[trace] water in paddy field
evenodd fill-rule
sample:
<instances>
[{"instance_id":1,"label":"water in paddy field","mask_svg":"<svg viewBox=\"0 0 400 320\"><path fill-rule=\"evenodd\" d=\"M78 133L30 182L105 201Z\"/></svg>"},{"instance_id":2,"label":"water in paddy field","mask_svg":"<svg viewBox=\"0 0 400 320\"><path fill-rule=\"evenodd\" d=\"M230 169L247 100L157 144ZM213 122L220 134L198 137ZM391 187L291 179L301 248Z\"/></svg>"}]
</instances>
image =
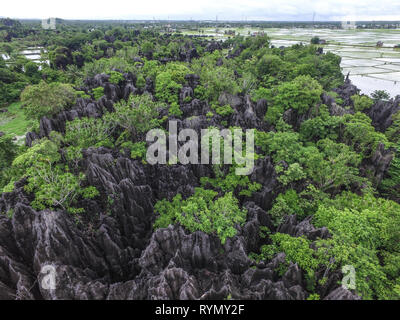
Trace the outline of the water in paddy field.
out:
<instances>
[{"instance_id":1,"label":"water in paddy field","mask_svg":"<svg viewBox=\"0 0 400 320\"><path fill-rule=\"evenodd\" d=\"M23 50L19 52L19 53L24 56L28 59L34 62L39 64L43 63L50 64L49 60L41 60L41 51L42 47L30 47ZM0 55L3 59L3 60L7 61L7 64L13 63L11 57L4 53L1 53ZM42 69L42 65L39 65L39 70Z\"/></svg>"},{"instance_id":2,"label":"water in paddy field","mask_svg":"<svg viewBox=\"0 0 400 320\"><path fill-rule=\"evenodd\" d=\"M272 44L276 46L289 46L300 43L309 44L312 37L316 36L327 41L329 45L324 45L324 50L332 52L342 57L341 67L345 75L350 72L350 79L361 91L361 93L370 95L376 90L385 90L393 97L400 94L400 51L394 50L394 46L400 44L400 29L392 30L342 30L308 29L294 29L265 29L265 31L272 39ZM378 41L384 42L384 48L376 48L375 46Z\"/></svg>"},{"instance_id":3,"label":"water in paddy field","mask_svg":"<svg viewBox=\"0 0 400 320\"><path fill-rule=\"evenodd\" d=\"M393 97L400 94L400 82L396 82L365 76L356 75L358 76L350 76L351 81L355 85L360 89L362 93L370 95L376 90L385 90Z\"/></svg>"}]
</instances>

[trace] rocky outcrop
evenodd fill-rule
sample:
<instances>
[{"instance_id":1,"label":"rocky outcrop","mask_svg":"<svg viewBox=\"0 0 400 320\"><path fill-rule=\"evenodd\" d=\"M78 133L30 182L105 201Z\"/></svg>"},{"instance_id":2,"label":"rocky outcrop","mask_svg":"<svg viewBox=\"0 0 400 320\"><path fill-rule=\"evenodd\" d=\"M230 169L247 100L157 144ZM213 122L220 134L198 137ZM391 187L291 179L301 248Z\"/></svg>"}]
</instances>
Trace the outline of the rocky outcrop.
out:
<instances>
[{"instance_id":1,"label":"rocky outcrop","mask_svg":"<svg viewBox=\"0 0 400 320\"><path fill-rule=\"evenodd\" d=\"M87 180L100 190L105 203L90 204L89 216L77 224L73 215L60 211L35 211L29 206L30 198L24 195L23 184L17 185L14 192L2 195L0 202L1 211L14 207L12 219L0 215L0 298L6 299L211 299L224 299L229 295L234 299L305 299L308 295L304 288L304 274L297 265L291 263L283 276L279 276L279 265L285 262L285 254L278 254L272 261L256 264L248 258L249 253L256 251L266 240L260 236L260 226L276 231L268 214L254 202L247 202L242 205L247 209L247 222L239 228L237 235L222 244L217 237L200 232L188 233L178 225L154 231L152 227L155 217L153 206L155 199L170 198L179 192L185 197L191 195L200 177L212 173L205 168L193 170L190 166L154 167L146 168L140 162L121 157L106 148L89 148L84 153ZM304 235L311 238L324 237L326 233L323 229L315 229L308 220L298 223L295 217L290 217L277 229L295 236ZM265 182L272 169L269 159L258 161L251 180ZM50 267L56 273L56 288L50 291L42 286Z\"/></svg>"},{"instance_id":2,"label":"rocky outcrop","mask_svg":"<svg viewBox=\"0 0 400 320\"><path fill-rule=\"evenodd\" d=\"M379 143L375 151L370 158L364 160L362 164L361 171L364 175L368 176L373 178L375 185L379 185L384 177L385 173L387 173L391 163L394 157L394 152L390 149L385 149L384 143Z\"/></svg>"},{"instance_id":3,"label":"rocky outcrop","mask_svg":"<svg viewBox=\"0 0 400 320\"><path fill-rule=\"evenodd\" d=\"M283 222L279 227L277 231L281 233L285 233L290 235L296 237L304 236L311 240L326 239L330 237L329 231L326 227L318 228L318 229L313 226L311 222L312 216L309 217L300 222L298 222L296 214L291 216L286 216Z\"/></svg>"},{"instance_id":4,"label":"rocky outcrop","mask_svg":"<svg viewBox=\"0 0 400 320\"><path fill-rule=\"evenodd\" d=\"M396 113L400 112L400 95L395 98L389 101L377 101L367 112L368 116L372 119L372 123L376 129L382 132L386 131L387 128L392 125L393 121L393 117Z\"/></svg>"},{"instance_id":5,"label":"rocky outcrop","mask_svg":"<svg viewBox=\"0 0 400 320\"><path fill-rule=\"evenodd\" d=\"M346 106L353 106L353 102L351 99L352 96L359 93L360 91L356 86L352 84L350 80L348 75L343 85L338 88L332 90L335 92L339 94L340 98L344 99L343 100L343 105Z\"/></svg>"},{"instance_id":6,"label":"rocky outcrop","mask_svg":"<svg viewBox=\"0 0 400 320\"><path fill-rule=\"evenodd\" d=\"M22 203L16 205L12 220L0 215L0 249L2 253L0 260L0 297L4 299L207 299L222 299L230 295L235 299L304 299L307 294L302 288L303 272L295 265L291 264L282 279L277 282L277 267L284 257L279 255L269 263L250 268L253 263L248 257L248 252L260 246L259 227L264 226L274 228L266 213L253 203L244 204L249 211L247 222L239 231L238 235L222 245L217 237L199 232L189 234L179 226L172 226L152 232L151 223L154 216L146 199L152 199L145 188L134 188L125 178L118 183L118 175L123 170L129 170L135 179L135 168L119 166L108 178L113 181L105 188L112 188L118 195L110 214L101 213L91 232L80 228L69 213L45 210L38 213ZM49 267L56 272L56 288L48 291L41 284ZM105 158L101 163L108 163ZM143 178L137 177L138 182Z\"/></svg>"},{"instance_id":7,"label":"rocky outcrop","mask_svg":"<svg viewBox=\"0 0 400 320\"><path fill-rule=\"evenodd\" d=\"M221 44L219 43L221 42L212 41L208 43L205 49L208 52L212 52L216 50L221 50L222 48Z\"/></svg>"},{"instance_id":8,"label":"rocky outcrop","mask_svg":"<svg viewBox=\"0 0 400 320\"><path fill-rule=\"evenodd\" d=\"M272 159L268 156L257 159L249 179L262 187L249 198L237 194L241 207L247 210L246 224L237 227L237 235L223 243L216 237L199 231L190 233L178 224L154 231L153 224L157 217L153 205L160 199L171 199L179 193L185 198L191 196L203 177L215 177L213 167L209 165L145 165L140 161L126 157L122 151L102 147L84 149L80 165L89 185L95 186L101 195L94 200L80 200L79 205L86 213L77 217L60 210L35 211L31 206L32 196L23 189L27 181L21 180L16 184L13 192L1 194L0 202L0 223L0 299L223 299L229 296L235 299L260 299L289 300L306 299L309 294L305 274L297 264L287 262L284 253L277 253L272 260L256 262L248 257L251 252L258 252L262 245L269 244L271 240L260 232L265 227L272 232L286 233L295 237L304 236L311 240L330 238L327 228L314 228L311 216L300 222L296 216L287 216L277 228L268 213L276 196L284 190L278 180ZM268 130L264 118L269 105L265 99L255 102L245 95L220 94L219 101L220 106L230 105L234 113L221 117L204 101L194 98L194 90L199 83L198 75L190 74L185 77L186 83L180 91L180 104L183 116L177 119L178 129L191 128L197 132L210 126L222 128L221 122L226 121L228 126L239 126L244 129ZM86 80L82 91L89 92L91 88L103 87L105 95L98 100L78 99L75 105L51 118L41 118L39 132L27 134L26 143L29 147L34 140L49 136L52 131L64 132L67 121L83 117L100 117L106 112L112 112L114 102L126 98L132 93L139 93L134 75L127 73L119 85L108 83L109 76L102 74ZM327 277L326 283L316 288L322 299L359 299L356 295L339 287L340 272L324 268L316 273ZM380 180L387 169L391 156L381 145L367 165L369 170ZM292 111L285 113L285 119L296 128L310 115L297 115ZM55 271L57 288L48 290L42 285L48 275L47 271ZM343 115L342 111L327 96L323 96L332 114ZM149 77L143 91L154 94L154 84ZM339 88L343 95L351 94L354 88ZM218 48L221 44L214 42L208 49ZM165 110L160 112L160 117L167 114ZM205 116L212 110L213 116Z\"/></svg>"},{"instance_id":9,"label":"rocky outcrop","mask_svg":"<svg viewBox=\"0 0 400 320\"><path fill-rule=\"evenodd\" d=\"M348 290L342 287L339 287L330 293L324 300L360 300L360 297L356 295Z\"/></svg>"}]
</instances>

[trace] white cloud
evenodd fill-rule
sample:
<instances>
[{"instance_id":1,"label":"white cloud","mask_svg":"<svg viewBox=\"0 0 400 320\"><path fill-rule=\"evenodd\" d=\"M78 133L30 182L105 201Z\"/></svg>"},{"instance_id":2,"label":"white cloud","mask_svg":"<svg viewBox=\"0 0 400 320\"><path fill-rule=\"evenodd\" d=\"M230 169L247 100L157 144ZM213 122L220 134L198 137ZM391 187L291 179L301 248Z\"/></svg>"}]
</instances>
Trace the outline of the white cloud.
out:
<instances>
[{"instance_id":1,"label":"white cloud","mask_svg":"<svg viewBox=\"0 0 400 320\"><path fill-rule=\"evenodd\" d=\"M255 19L260 20L311 20L315 11L317 20L339 20L346 16L354 16L363 20L400 20L400 2L391 0L341 0L219 0L204 0L198 1L176 0L135 0L131 1L117 0L108 1L102 0L89 1L75 0L62 1L50 0L19 0L9 1L2 5L0 15L16 18L37 18L58 17L66 19L150 19L154 18L159 19L191 19L215 19L216 14L222 20L241 20L245 17L249 20Z\"/></svg>"}]
</instances>

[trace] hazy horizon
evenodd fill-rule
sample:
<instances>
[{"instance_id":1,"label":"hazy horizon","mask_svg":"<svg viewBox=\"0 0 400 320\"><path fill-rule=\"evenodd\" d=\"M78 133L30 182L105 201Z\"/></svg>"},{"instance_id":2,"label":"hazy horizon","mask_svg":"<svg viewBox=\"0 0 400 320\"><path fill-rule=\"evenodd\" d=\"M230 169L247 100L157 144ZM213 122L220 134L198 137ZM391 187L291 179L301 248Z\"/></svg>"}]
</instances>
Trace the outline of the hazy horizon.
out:
<instances>
[{"instance_id":1,"label":"hazy horizon","mask_svg":"<svg viewBox=\"0 0 400 320\"><path fill-rule=\"evenodd\" d=\"M250 0L245 2L237 0L225 0L219 1L205 0L191 3L181 0L172 0L168 1L156 0L144 2L132 1L114 0L111 7L105 0L87 1L70 0L63 5L58 2L47 0L32 1L20 0L3 5L1 16L17 19L42 19L52 17L56 17L67 20L181 20L201 20L238 21L279 21L302 22L312 21L327 22L347 20L366 21L400 21L400 2L396 3L391 0L382 0L378 3L372 0L327 0L323 1L301 0L271 0L267 2L262 0Z\"/></svg>"},{"instance_id":2,"label":"hazy horizon","mask_svg":"<svg viewBox=\"0 0 400 320\"><path fill-rule=\"evenodd\" d=\"M107 18L96 18L88 19L90 18L74 19L70 18L68 19L55 16L41 18L41 17L24 18L4 16L0 16L0 18L9 18L15 20L25 20L29 21L34 20L40 21L44 19L54 18L59 19L66 21L96 21L127 22L140 22L144 21L147 22L186 22L196 21L203 22L219 22L219 23L228 22L240 23L245 22L251 23L252 22L257 22L290 23L308 23L312 22L319 23L339 23L344 20L319 20L315 19L314 21L310 20L248 20L250 19L242 20L235 20L233 19L229 20L218 19L218 21L214 19L168 19L157 19L155 16L154 19L129 19ZM400 22L400 18L399 20L353 20L359 22Z\"/></svg>"}]
</instances>

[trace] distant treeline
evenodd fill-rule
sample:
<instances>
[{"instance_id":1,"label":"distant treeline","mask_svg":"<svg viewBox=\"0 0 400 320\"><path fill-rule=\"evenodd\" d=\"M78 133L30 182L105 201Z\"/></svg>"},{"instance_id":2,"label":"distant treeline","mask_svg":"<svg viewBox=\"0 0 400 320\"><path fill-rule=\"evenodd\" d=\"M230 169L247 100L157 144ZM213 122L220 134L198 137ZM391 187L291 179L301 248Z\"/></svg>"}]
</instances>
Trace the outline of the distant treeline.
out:
<instances>
[{"instance_id":1,"label":"distant treeline","mask_svg":"<svg viewBox=\"0 0 400 320\"><path fill-rule=\"evenodd\" d=\"M143 27L151 25L155 27L159 27L168 24L175 28L198 27L212 27L216 26L221 27L243 27L247 26L265 28L285 28L289 27L304 28L308 28L312 27L317 28L329 28L334 29L341 28L342 22L340 21L258 21L226 21L204 20L65 20L57 18L57 23L68 25L77 25L77 24L94 26L114 24L119 25L127 25L131 24L137 27ZM400 21L357 21L355 26L359 29L365 28L368 29L393 29L400 28ZM42 20L36 19L22 19L18 20L23 24L40 24Z\"/></svg>"}]
</instances>

